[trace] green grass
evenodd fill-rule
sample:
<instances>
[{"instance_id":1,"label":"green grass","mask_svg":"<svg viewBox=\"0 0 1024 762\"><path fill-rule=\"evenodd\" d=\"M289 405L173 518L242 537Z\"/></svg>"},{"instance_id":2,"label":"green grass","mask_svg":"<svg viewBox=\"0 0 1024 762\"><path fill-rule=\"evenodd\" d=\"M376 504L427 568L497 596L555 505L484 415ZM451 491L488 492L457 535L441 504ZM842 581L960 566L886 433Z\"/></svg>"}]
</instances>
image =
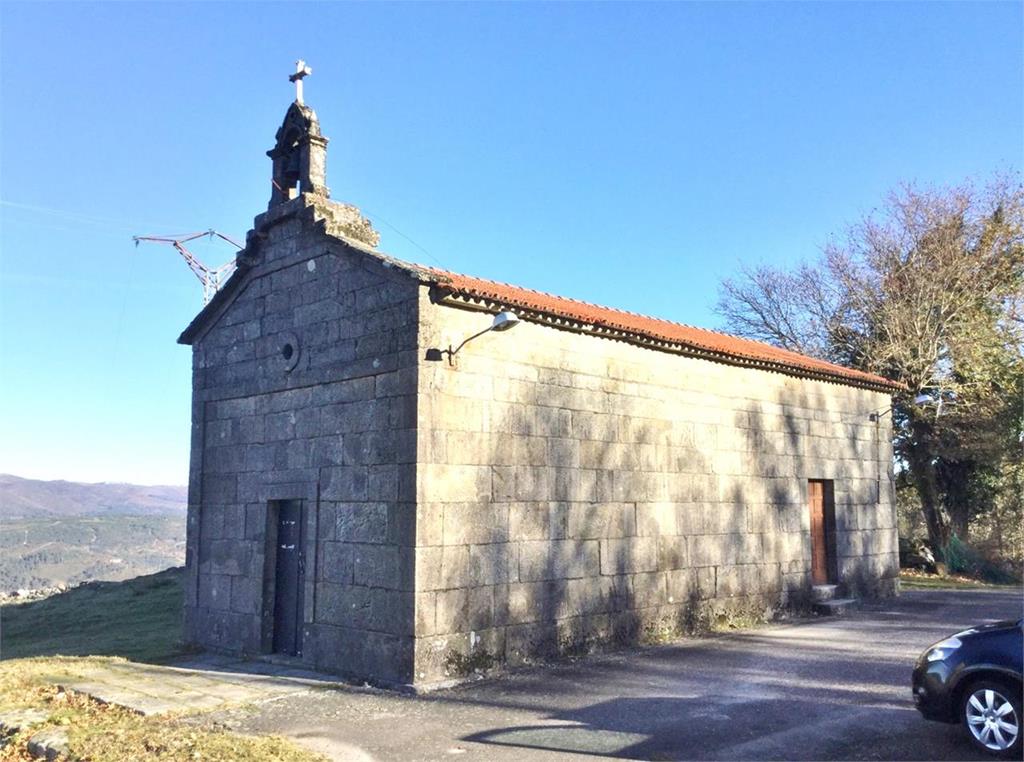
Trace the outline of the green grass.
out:
<instances>
[{"instance_id":1,"label":"green grass","mask_svg":"<svg viewBox=\"0 0 1024 762\"><path fill-rule=\"evenodd\" d=\"M1008 590L1021 589L1021 584L993 584L966 577L956 575L940 576L936 574L928 574L921 572L910 573L903 571L900 576L901 589L985 589Z\"/></svg>"},{"instance_id":2,"label":"green grass","mask_svg":"<svg viewBox=\"0 0 1024 762\"><path fill-rule=\"evenodd\" d=\"M91 583L42 600L0 606L0 659L4 660L38 656L119 656L136 661L160 663L182 653L182 585L183 569L179 567L121 582L105 582Z\"/></svg>"}]
</instances>

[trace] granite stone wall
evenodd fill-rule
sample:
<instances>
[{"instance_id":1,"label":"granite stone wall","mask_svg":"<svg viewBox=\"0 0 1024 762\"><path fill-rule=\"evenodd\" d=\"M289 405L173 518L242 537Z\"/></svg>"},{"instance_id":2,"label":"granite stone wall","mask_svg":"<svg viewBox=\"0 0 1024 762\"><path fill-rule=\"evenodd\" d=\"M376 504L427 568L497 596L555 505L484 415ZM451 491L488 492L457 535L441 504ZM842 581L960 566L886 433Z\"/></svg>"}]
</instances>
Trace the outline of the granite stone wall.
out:
<instances>
[{"instance_id":1,"label":"granite stone wall","mask_svg":"<svg viewBox=\"0 0 1024 762\"><path fill-rule=\"evenodd\" d=\"M305 575L301 662L321 670L407 683L412 663L414 496L416 403L417 283L325 233L334 222L332 211L345 208L303 196L256 219L257 242L246 253L254 259L244 281L193 344L193 429L187 562L186 633L188 640L206 648L249 654L270 652L273 621L273 569L271 500L301 500L304 507Z\"/></svg>"},{"instance_id":2,"label":"granite stone wall","mask_svg":"<svg viewBox=\"0 0 1024 762\"><path fill-rule=\"evenodd\" d=\"M875 424L868 415L889 408L883 393L686 357L526 321L505 333L488 333L464 346L453 366L437 352L490 325L491 314L442 303L412 272L343 239L359 216L353 209L304 194L258 217L242 262L246 267L187 334L193 345L193 419L187 550L186 637L205 648L255 656L273 649L273 501L302 501L305 545L301 664L383 683L436 683L494 663L518 664L560 653L579 653L608 644L656 639L724 617L764 612L806 594L811 573L807 480L834 480L837 581L851 594L890 594L895 588L897 557L888 415Z\"/></svg>"},{"instance_id":3,"label":"granite stone wall","mask_svg":"<svg viewBox=\"0 0 1024 762\"><path fill-rule=\"evenodd\" d=\"M420 293L420 363L418 380L415 571L415 680L426 684L496 662L517 664L558 653L585 651L608 642L634 642L684 630L704 619L771 609L806 591L811 581L807 480L834 479L838 578L843 587L853 594L892 594L898 571L889 418L872 423L869 413L889 408L887 394L680 356L525 321L509 332L484 334L460 351L457 366L425 359L424 348L449 346L490 325L490 314L434 302L425 286Z\"/></svg>"}]
</instances>

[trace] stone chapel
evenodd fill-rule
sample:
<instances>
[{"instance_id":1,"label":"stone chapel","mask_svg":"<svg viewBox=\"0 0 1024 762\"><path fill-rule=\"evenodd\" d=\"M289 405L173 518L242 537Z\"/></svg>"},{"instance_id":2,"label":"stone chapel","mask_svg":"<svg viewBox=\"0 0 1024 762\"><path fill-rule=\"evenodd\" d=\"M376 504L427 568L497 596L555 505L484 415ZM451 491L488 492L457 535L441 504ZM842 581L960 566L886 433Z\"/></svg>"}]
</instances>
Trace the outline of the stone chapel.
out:
<instances>
[{"instance_id":1,"label":"stone chapel","mask_svg":"<svg viewBox=\"0 0 1024 762\"><path fill-rule=\"evenodd\" d=\"M314 111L301 100L302 66L297 99L288 109L273 146L270 208L256 217L233 276L180 335L193 355L192 431L187 543L186 640L206 649L274 658L383 685L437 685L490 665L511 665L679 632L721 617L834 595L885 595L896 591L898 568L889 409L894 384L883 378L732 336L514 286L400 261L376 250L378 235L357 208L330 200L325 174L327 144Z\"/></svg>"}]
</instances>

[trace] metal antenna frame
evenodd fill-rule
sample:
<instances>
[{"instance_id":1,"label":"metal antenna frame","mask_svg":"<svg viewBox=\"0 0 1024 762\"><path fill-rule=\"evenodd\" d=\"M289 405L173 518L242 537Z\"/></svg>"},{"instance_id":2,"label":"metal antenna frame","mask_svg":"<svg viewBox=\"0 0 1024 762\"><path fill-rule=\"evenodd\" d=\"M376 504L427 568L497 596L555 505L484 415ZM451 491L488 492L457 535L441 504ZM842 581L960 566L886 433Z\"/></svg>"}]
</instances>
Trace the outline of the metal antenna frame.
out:
<instances>
[{"instance_id":1,"label":"metal antenna frame","mask_svg":"<svg viewBox=\"0 0 1024 762\"><path fill-rule=\"evenodd\" d=\"M202 237L212 238L215 236L233 245L239 250L243 250L244 246L225 234L209 229L209 230L181 236L132 236L136 246L142 241L167 244L173 246L182 257L199 280L203 288L203 300L204 306L208 304L217 292L234 272L237 266L236 261L231 261L216 268L210 268L197 259L183 244Z\"/></svg>"}]
</instances>

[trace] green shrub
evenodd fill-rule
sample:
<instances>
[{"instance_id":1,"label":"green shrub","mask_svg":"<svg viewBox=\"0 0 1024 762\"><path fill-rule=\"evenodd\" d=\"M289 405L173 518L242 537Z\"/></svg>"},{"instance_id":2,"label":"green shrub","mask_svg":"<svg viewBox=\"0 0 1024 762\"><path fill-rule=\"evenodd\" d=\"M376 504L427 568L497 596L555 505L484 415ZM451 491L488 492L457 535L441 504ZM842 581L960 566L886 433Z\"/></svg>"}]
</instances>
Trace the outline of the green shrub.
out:
<instances>
[{"instance_id":1,"label":"green shrub","mask_svg":"<svg viewBox=\"0 0 1024 762\"><path fill-rule=\"evenodd\" d=\"M983 580L993 584L1010 584L1018 581L1015 576L991 561L986 559L974 549L961 541L957 536L953 535L945 547L944 552L949 573L961 574Z\"/></svg>"}]
</instances>

